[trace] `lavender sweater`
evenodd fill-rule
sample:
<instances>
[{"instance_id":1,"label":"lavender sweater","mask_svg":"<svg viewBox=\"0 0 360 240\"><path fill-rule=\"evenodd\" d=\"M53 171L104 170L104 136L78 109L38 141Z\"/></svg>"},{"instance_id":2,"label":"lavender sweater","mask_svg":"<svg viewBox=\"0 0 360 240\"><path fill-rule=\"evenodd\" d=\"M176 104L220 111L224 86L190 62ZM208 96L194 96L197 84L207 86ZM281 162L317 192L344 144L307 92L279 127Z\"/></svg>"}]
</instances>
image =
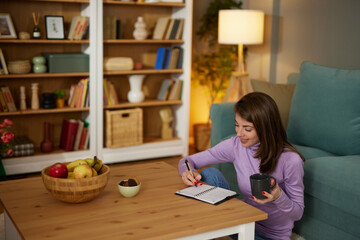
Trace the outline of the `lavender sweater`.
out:
<instances>
[{"instance_id":1,"label":"lavender sweater","mask_svg":"<svg viewBox=\"0 0 360 240\"><path fill-rule=\"evenodd\" d=\"M233 137L218 144L210 149L181 159L179 163L179 172L181 176L186 169L185 160L187 159L192 169L198 169L212 164L228 162L233 162L237 175L237 179L239 187L244 196L244 201L249 204L268 213L268 219L256 222L255 228L261 235L275 239L290 239L294 221L301 219L304 207L304 194L303 177L304 173L302 160L298 154L294 152L283 152L279 158L278 163L275 169L271 174L277 181L281 190L281 194L279 198L272 202L261 204L256 203L251 197L251 190L249 176L255 173L259 173L259 168L260 160L253 157L259 144L256 144L250 147L242 147L239 137Z\"/></svg>"}]
</instances>

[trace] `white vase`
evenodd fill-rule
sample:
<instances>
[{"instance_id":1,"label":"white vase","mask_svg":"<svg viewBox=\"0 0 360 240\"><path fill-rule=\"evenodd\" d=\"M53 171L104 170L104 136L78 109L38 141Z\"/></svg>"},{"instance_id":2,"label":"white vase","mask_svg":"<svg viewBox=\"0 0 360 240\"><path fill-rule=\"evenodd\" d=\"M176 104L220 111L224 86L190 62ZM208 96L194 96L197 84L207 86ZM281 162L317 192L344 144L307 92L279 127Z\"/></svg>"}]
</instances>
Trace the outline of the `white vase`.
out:
<instances>
[{"instance_id":1,"label":"white vase","mask_svg":"<svg viewBox=\"0 0 360 240\"><path fill-rule=\"evenodd\" d=\"M128 93L128 101L132 103L136 103L141 102L144 100L144 94L142 91L142 85L145 75L128 75L129 79L130 86L130 90Z\"/></svg>"},{"instance_id":2,"label":"white vase","mask_svg":"<svg viewBox=\"0 0 360 240\"><path fill-rule=\"evenodd\" d=\"M134 38L137 40L142 40L146 39L147 35L146 27L146 23L144 21L143 17L139 16L137 19L137 22L135 24L135 29L133 33Z\"/></svg>"}]
</instances>

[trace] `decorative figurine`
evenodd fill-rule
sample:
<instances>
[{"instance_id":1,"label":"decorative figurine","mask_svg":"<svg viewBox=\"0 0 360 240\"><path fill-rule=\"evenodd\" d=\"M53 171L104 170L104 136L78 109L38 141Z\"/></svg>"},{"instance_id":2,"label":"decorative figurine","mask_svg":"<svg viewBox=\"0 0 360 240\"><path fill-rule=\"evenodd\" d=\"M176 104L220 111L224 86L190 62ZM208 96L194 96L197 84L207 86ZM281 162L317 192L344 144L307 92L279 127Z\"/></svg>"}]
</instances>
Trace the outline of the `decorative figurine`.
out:
<instances>
[{"instance_id":1,"label":"decorative figurine","mask_svg":"<svg viewBox=\"0 0 360 240\"><path fill-rule=\"evenodd\" d=\"M25 86L20 86L20 110L25 110L27 109L26 104Z\"/></svg>"},{"instance_id":2,"label":"decorative figurine","mask_svg":"<svg viewBox=\"0 0 360 240\"><path fill-rule=\"evenodd\" d=\"M36 17L35 12L32 13L34 24L35 25L33 31L33 39L40 39L40 28L38 27L40 18L40 13L38 13Z\"/></svg>"},{"instance_id":3,"label":"decorative figurine","mask_svg":"<svg viewBox=\"0 0 360 240\"><path fill-rule=\"evenodd\" d=\"M40 84L36 83L32 83L31 85L32 93L31 105L31 109L35 110L39 109L39 102L38 89L38 85Z\"/></svg>"},{"instance_id":4,"label":"decorative figurine","mask_svg":"<svg viewBox=\"0 0 360 240\"><path fill-rule=\"evenodd\" d=\"M45 57L41 56L35 56L35 58L34 56L32 60L33 66L33 72L36 73L45 73L47 70L46 64L45 66L46 61Z\"/></svg>"},{"instance_id":5,"label":"decorative figurine","mask_svg":"<svg viewBox=\"0 0 360 240\"><path fill-rule=\"evenodd\" d=\"M139 16L137 19L137 22L135 24L135 29L133 33L134 38L137 40L143 40L147 38L146 23L144 21L143 17Z\"/></svg>"},{"instance_id":6,"label":"decorative figurine","mask_svg":"<svg viewBox=\"0 0 360 240\"><path fill-rule=\"evenodd\" d=\"M173 130L170 125L172 121L172 113L171 108L167 107L166 108L162 108L160 111L160 116L162 121L161 138L164 139L168 139L173 137Z\"/></svg>"}]
</instances>

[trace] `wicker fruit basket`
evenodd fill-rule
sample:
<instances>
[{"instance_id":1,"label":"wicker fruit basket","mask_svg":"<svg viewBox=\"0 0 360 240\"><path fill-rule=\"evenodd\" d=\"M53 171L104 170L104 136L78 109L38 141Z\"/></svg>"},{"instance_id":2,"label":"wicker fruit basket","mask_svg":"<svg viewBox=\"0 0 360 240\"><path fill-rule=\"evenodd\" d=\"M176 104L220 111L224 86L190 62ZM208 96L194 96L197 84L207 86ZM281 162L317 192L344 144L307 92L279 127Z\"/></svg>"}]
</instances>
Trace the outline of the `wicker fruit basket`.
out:
<instances>
[{"instance_id":1,"label":"wicker fruit basket","mask_svg":"<svg viewBox=\"0 0 360 240\"><path fill-rule=\"evenodd\" d=\"M49 176L49 170L50 166L43 169L41 173L43 182L46 188L52 196L61 201L69 203L79 203L89 201L93 199L99 195L104 189L107 185L110 171L110 169L107 165L103 165L98 175L90 178L76 179L56 178Z\"/></svg>"}]
</instances>

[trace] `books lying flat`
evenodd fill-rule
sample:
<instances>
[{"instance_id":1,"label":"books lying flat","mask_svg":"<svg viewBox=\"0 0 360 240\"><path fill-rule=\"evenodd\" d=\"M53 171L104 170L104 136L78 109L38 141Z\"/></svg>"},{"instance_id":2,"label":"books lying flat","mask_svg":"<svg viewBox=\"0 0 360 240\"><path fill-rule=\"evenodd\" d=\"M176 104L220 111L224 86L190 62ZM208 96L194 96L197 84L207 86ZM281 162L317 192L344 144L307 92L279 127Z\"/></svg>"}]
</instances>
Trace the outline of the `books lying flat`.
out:
<instances>
[{"instance_id":1,"label":"books lying flat","mask_svg":"<svg viewBox=\"0 0 360 240\"><path fill-rule=\"evenodd\" d=\"M237 193L233 191L218 187L207 185L196 186L189 187L178 191L176 191L176 194L202 201L207 203L214 204L214 205L219 204L233 197L237 196Z\"/></svg>"}]
</instances>

